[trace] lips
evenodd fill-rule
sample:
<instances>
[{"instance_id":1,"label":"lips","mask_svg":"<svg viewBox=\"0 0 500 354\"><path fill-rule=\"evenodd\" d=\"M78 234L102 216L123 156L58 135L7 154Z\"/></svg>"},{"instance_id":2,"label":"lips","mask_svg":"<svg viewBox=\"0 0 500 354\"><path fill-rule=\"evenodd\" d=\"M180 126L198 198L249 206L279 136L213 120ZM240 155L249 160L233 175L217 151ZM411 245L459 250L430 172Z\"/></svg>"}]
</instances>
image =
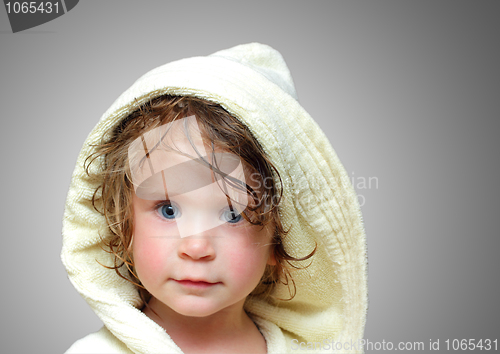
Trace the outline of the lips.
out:
<instances>
[{"instance_id":1,"label":"lips","mask_svg":"<svg viewBox=\"0 0 500 354\"><path fill-rule=\"evenodd\" d=\"M201 280L195 280L185 279L179 280L173 279L176 283L181 285L182 286L186 287L191 288L203 289L212 287L218 284L220 284L219 282L213 283Z\"/></svg>"}]
</instances>

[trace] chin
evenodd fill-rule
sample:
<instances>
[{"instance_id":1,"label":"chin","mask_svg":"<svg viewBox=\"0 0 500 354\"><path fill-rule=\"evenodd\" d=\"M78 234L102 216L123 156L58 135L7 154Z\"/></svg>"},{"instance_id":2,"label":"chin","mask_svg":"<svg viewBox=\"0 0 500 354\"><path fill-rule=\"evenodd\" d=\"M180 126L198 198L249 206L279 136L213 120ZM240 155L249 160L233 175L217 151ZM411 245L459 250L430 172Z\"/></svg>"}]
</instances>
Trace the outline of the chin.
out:
<instances>
[{"instance_id":1,"label":"chin","mask_svg":"<svg viewBox=\"0 0 500 354\"><path fill-rule=\"evenodd\" d=\"M222 309L214 304L210 304L203 301L188 301L182 304L177 304L177 306L171 306L171 309L181 315L191 317L206 317L211 315L221 310Z\"/></svg>"},{"instance_id":2,"label":"chin","mask_svg":"<svg viewBox=\"0 0 500 354\"><path fill-rule=\"evenodd\" d=\"M196 311L178 311L178 313L184 316L189 317L199 317L197 318L207 317L217 312L217 311L208 312Z\"/></svg>"}]
</instances>

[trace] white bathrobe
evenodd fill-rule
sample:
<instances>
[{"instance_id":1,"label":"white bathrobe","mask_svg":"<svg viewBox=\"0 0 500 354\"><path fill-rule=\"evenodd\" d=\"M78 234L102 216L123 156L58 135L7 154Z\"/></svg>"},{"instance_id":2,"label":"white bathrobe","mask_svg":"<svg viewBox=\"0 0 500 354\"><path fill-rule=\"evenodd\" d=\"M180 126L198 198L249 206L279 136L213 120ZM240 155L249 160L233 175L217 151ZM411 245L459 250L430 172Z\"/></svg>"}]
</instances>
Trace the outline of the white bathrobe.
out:
<instances>
[{"instance_id":1,"label":"white bathrobe","mask_svg":"<svg viewBox=\"0 0 500 354\"><path fill-rule=\"evenodd\" d=\"M279 171L284 184L284 192L280 215L285 228L290 230L285 240L285 248L292 255L303 256L305 250L317 249L308 268L293 273L297 289L297 295L290 301L275 302L263 297L257 297L246 303L245 308L266 338L268 353L310 352L313 346L327 352L363 353L360 342L363 336L367 306L366 241L357 197L347 174L323 132L298 102L290 73L280 53L266 45L252 43L217 52L209 56L189 58L166 64L145 74L115 101L89 135L80 154L74 171L64 213L62 259L72 284L105 324L101 330L76 342L67 352L77 353L183 353L166 332L139 310L143 306L137 288L97 262L112 265L112 257L100 248L100 235L107 235L104 217L94 210L90 201L99 181L89 179L84 170L84 160L94 151L92 145L99 143L104 133L136 109L138 105L165 94L197 97L218 103L249 128ZM289 298L287 287L279 285L273 294L278 298Z\"/></svg>"}]
</instances>

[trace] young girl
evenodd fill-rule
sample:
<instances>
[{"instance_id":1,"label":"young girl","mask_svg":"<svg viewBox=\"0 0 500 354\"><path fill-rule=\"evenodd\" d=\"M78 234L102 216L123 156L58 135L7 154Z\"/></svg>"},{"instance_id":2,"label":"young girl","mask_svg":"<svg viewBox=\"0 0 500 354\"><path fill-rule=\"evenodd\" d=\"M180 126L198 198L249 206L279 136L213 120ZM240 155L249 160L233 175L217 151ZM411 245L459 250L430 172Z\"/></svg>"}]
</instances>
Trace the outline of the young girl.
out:
<instances>
[{"instance_id":1,"label":"young girl","mask_svg":"<svg viewBox=\"0 0 500 354\"><path fill-rule=\"evenodd\" d=\"M291 76L280 54L268 46L254 43L239 46L204 57L186 59L164 65L144 75L113 104L90 134L79 156L68 195L64 219L62 258L72 283L105 324L101 330L76 342L67 352L133 353L284 353L298 350L360 353L367 304L365 239L357 197L342 166L321 130L298 103Z\"/></svg>"}]
</instances>

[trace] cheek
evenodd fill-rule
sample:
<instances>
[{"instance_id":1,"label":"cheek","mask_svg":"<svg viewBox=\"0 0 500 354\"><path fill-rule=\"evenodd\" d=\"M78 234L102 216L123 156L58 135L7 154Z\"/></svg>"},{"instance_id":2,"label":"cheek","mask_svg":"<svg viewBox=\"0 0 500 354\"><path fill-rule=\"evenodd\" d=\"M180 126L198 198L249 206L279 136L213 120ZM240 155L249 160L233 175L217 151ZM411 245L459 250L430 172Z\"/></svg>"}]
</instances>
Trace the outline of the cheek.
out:
<instances>
[{"instance_id":1,"label":"cheek","mask_svg":"<svg viewBox=\"0 0 500 354\"><path fill-rule=\"evenodd\" d=\"M233 279L240 280L243 282L251 280L254 282L258 282L264 272L267 263L268 255L267 247L249 244L246 245L242 244L232 246L228 259L229 263L227 266L228 271L232 274Z\"/></svg>"},{"instance_id":2,"label":"cheek","mask_svg":"<svg viewBox=\"0 0 500 354\"><path fill-rule=\"evenodd\" d=\"M147 229L143 227L135 229L134 239L132 247L133 251L134 264L139 277L144 284L158 277L165 268L165 260L168 259L168 250L165 244L166 239L148 236L152 234Z\"/></svg>"},{"instance_id":3,"label":"cheek","mask_svg":"<svg viewBox=\"0 0 500 354\"><path fill-rule=\"evenodd\" d=\"M135 265L138 270L143 269L148 272L156 272L161 270L163 266L162 260L165 260L163 253L162 248L157 240L145 239L147 240L134 240L133 250L134 260Z\"/></svg>"}]
</instances>

